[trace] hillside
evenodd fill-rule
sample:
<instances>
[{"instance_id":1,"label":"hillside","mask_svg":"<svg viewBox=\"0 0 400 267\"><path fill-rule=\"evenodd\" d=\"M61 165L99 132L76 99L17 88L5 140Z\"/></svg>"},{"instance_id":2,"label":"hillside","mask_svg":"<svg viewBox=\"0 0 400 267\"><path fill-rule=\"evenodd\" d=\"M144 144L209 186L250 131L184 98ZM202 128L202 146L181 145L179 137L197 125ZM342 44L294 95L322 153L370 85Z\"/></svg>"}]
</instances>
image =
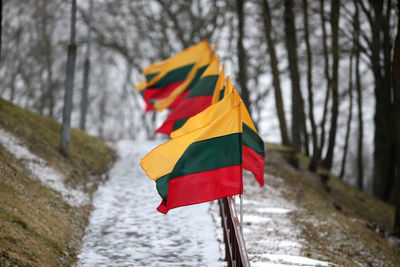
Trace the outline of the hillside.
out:
<instances>
[{"instance_id":1,"label":"hillside","mask_svg":"<svg viewBox=\"0 0 400 267\"><path fill-rule=\"evenodd\" d=\"M114 160L114 152L102 141L76 129L72 129L71 136L70 157L66 158L58 151L59 143L60 124L54 120L22 109L5 101L0 99L0 126L2 142L0 146L0 265L33 266L50 266L69 265L76 260L76 254L79 250L81 241L91 208L90 201L99 184L104 178L104 174ZM40 176L35 168L42 168L62 177L64 183L56 184L48 172ZM79 196L87 197L88 201L84 202ZM42 184L47 181L48 187ZM79 202L73 202L74 198Z\"/></svg>"},{"instance_id":2,"label":"hillside","mask_svg":"<svg viewBox=\"0 0 400 267\"><path fill-rule=\"evenodd\" d=\"M69 158L62 156L58 149L60 126L57 122L46 117L23 110L5 101L0 100L0 163L0 266L68 266L75 262L80 249L81 241L91 208L90 201L99 184L104 180L104 174L116 156L101 140L89 136L81 131L73 129ZM266 266L265 263L284 264L306 258L322 263L331 263L340 266L398 266L400 262L399 240L390 235L394 214L393 207L350 186L323 170L317 172L329 177L326 183L321 183L320 175L307 171L308 158L300 154L295 154L291 148L266 143L266 165L265 186L260 189L254 179L245 179L245 200L244 235L250 258L254 266ZM47 172L42 172L44 177L39 177L32 166L38 166L62 175L70 196L50 183L45 186L46 180L51 178ZM76 192L82 192L81 202L72 201ZM17 153L22 147L28 148L24 153ZM295 253L303 258L293 257Z\"/></svg>"},{"instance_id":3,"label":"hillside","mask_svg":"<svg viewBox=\"0 0 400 267\"><path fill-rule=\"evenodd\" d=\"M266 182L274 186L278 185L280 190L287 201L295 203L297 210L290 214L293 223L299 231L299 235L304 241L301 251L304 256L333 263L339 266L400 266L400 240L390 235L394 217L394 207L348 185L325 170L318 170L318 174L307 171L307 167L309 160L306 156L294 153L290 148L272 144L266 144L267 159L266 168ZM329 177L327 181L322 184L320 175ZM269 178L279 177L279 181Z\"/></svg>"}]
</instances>

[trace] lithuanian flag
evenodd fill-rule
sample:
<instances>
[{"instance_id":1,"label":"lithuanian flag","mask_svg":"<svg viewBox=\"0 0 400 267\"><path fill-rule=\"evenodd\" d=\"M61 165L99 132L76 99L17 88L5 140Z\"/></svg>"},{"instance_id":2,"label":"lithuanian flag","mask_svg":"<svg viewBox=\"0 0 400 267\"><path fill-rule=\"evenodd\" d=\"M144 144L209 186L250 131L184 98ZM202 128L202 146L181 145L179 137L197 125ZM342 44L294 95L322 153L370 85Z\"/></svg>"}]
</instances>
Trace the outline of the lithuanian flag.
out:
<instances>
[{"instance_id":1,"label":"lithuanian flag","mask_svg":"<svg viewBox=\"0 0 400 267\"><path fill-rule=\"evenodd\" d=\"M242 122L239 102L232 96L229 100L215 105L226 105L219 109L219 113L209 111L210 107L197 115L203 114L207 117L212 117L213 122L206 126L181 135L157 147L142 159L140 164L150 178L155 181L158 192L162 199L161 205L156 209L162 213L166 213L171 209L188 205L196 204L243 193L242 174ZM196 116L190 120L194 123Z\"/></svg>"},{"instance_id":2,"label":"lithuanian flag","mask_svg":"<svg viewBox=\"0 0 400 267\"><path fill-rule=\"evenodd\" d=\"M189 93L191 89L197 82L210 63L212 56L211 49L209 43L205 40L196 45L190 47L170 58L160 62L155 63L143 70L146 80L136 85L136 89L142 94L146 104L146 111L152 110L156 109L160 111L166 108L173 108Z\"/></svg>"},{"instance_id":3,"label":"lithuanian flag","mask_svg":"<svg viewBox=\"0 0 400 267\"><path fill-rule=\"evenodd\" d=\"M234 88L228 76L226 87L219 90L215 90L213 100L218 101L218 99L223 99L216 103L222 103L219 105L214 104L209 107L209 113L200 113L190 119L179 129L171 133L171 138L175 138L184 134L213 123L214 116L208 115L213 112L220 113L220 109L225 109L230 97L235 97L236 102L240 102L241 110L241 115L243 123L243 146L242 150L243 154L243 168L253 173L260 186L264 186L264 168L265 160L264 143L262 139L258 134L250 115L239 95Z\"/></svg>"},{"instance_id":4,"label":"lithuanian flag","mask_svg":"<svg viewBox=\"0 0 400 267\"><path fill-rule=\"evenodd\" d=\"M156 130L156 133L160 133L169 134L173 131L178 129L191 117L202 111L211 105L214 92L218 87L224 87L225 83L224 69L219 75L219 60L217 57L213 57L211 63L191 91L171 112L161 127Z\"/></svg>"}]
</instances>

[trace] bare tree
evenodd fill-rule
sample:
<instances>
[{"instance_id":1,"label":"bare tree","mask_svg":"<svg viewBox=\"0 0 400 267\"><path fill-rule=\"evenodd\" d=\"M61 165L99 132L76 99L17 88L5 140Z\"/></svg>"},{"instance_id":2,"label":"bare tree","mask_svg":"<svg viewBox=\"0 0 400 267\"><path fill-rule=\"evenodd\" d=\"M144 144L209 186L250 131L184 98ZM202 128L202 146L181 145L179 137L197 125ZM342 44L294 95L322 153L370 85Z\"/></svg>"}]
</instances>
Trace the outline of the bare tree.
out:
<instances>
[{"instance_id":1,"label":"bare tree","mask_svg":"<svg viewBox=\"0 0 400 267\"><path fill-rule=\"evenodd\" d=\"M339 176L342 180L343 179L345 171L346 162L349 144L349 139L351 130L351 126L353 111L353 64L354 50L355 50L353 47L353 51L350 56L349 61L349 84L348 89L349 99L349 103L348 116L346 130L345 138L345 142L343 150L343 154L341 163L341 167Z\"/></svg>"},{"instance_id":2,"label":"bare tree","mask_svg":"<svg viewBox=\"0 0 400 267\"><path fill-rule=\"evenodd\" d=\"M313 150L309 169L315 171L317 167L318 153L318 142L317 129L314 116L314 111L313 88L313 76L312 53L311 49L309 33L308 10L308 0L303 0L303 12L304 32L304 36L306 45L307 61L307 81L308 97L309 117L311 126L312 134L312 142Z\"/></svg>"},{"instance_id":3,"label":"bare tree","mask_svg":"<svg viewBox=\"0 0 400 267\"><path fill-rule=\"evenodd\" d=\"M385 200L389 200L390 194L393 188L394 178L394 136L390 126L393 125L392 100L391 93L391 68L390 64L391 46L390 34L388 34L391 9L391 0L383 1L375 1L369 0L369 8L364 1L359 1L361 7L368 20L371 31L371 39L368 43L370 52L369 56L374 79L376 105L375 106L375 115L374 158L373 191L374 195ZM386 2L386 14L383 6Z\"/></svg>"},{"instance_id":4,"label":"bare tree","mask_svg":"<svg viewBox=\"0 0 400 267\"><path fill-rule=\"evenodd\" d=\"M356 89L357 93L357 99L358 121L358 133L357 156L357 186L361 191L363 188L364 173L363 162L363 134L364 128L363 124L362 101L361 77L360 72L360 56L361 52L360 45L360 30L359 11L359 7L358 0L354 1L355 10L353 26L354 24L354 36L355 58L356 62L355 63Z\"/></svg>"},{"instance_id":5,"label":"bare tree","mask_svg":"<svg viewBox=\"0 0 400 267\"><path fill-rule=\"evenodd\" d=\"M88 23L87 44L86 48L86 52L84 64L83 86L82 92L81 109L80 125L80 129L85 130L86 128L86 121L88 105L89 78L90 68L90 59L91 37L91 27L93 8L93 0L90 0L89 8Z\"/></svg>"},{"instance_id":6,"label":"bare tree","mask_svg":"<svg viewBox=\"0 0 400 267\"><path fill-rule=\"evenodd\" d=\"M308 154L308 136L306 128L304 108L304 102L302 96L300 85L300 76L298 68L297 45L296 31L294 21L293 4L293 0L284 0L284 7L285 42L288 55L290 78L292 86L292 141L295 148L299 151L301 151L301 146L303 145L307 154Z\"/></svg>"},{"instance_id":7,"label":"bare tree","mask_svg":"<svg viewBox=\"0 0 400 267\"><path fill-rule=\"evenodd\" d=\"M2 29L3 13L3 0L0 0L0 62L1 60L1 52L2 36Z\"/></svg>"},{"instance_id":8,"label":"bare tree","mask_svg":"<svg viewBox=\"0 0 400 267\"><path fill-rule=\"evenodd\" d=\"M70 41L68 47L67 68L66 73L65 94L64 101L63 118L61 132L61 152L68 157L69 153L70 134L70 130L72 107L72 103L73 89L75 68L76 54L75 32L76 18L76 0L72 0L71 15Z\"/></svg>"},{"instance_id":9,"label":"bare tree","mask_svg":"<svg viewBox=\"0 0 400 267\"><path fill-rule=\"evenodd\" d=\"M339 104L338 93L339 87L338 80L339 58L338 36L339 24L339 14L340 4L339 0L331 0L331 16L330 20L332 36L332 52L333 56L332 71L332 86L331 90L332 96L332 108L331 123L330 127L328 147L326 155L324 162L324 166L329 169L332 167L333 155L334 149L336 142L337 126L338 110Z\"/></svg>"},{"instance_id":10,"label":"bare tree","mask_svg":"<svg viewBox=\"0 0 400 267\"><path fill-rule=\"evenodd\" d=\"M320 123L320 127L321 129L319 146L317 160L320 160L325 144L325 127L328 110L328 106L330 97L331 85L331 76L329 72L330 65L328 49L327 40L326 22L325 13L324 0L320 0L320 13L321 21L322 35L323 33L322 40L323 49L324 67L324 71L326 83L326 88L322 119Z\"/></svg>"},{"instance_id":11,"label":"bare tree","mask_svg":"<svg viewBox=\"0 0 400 267\"><path fill-rule=\"evenodd\" d=\"M280 75L274 40L273 40L271 35L272 27L272 22L270 8L267 0L263 0L263 16L264 22L265 36L267 41L268 51L270 59L270 66L272 71L273 79L273 83L275 99L275 103L277 111L280 129L282 143L289 146L290 142L288 134L286 121L284 109L284 105L282 97Z\"/></svg>"},{"instance_id":12,"label":"bare tree","mask_svg":"<svg viewBox=\"0 0 400 267\"><path fill-rule=\"evenodd\" d=\"M397 160L395 168L396 168L396 185L397 185L395 190L396 194L396 198L394 228L394 232L400 236L400 17L398 17L397 30L397 35L395 40L395 44L394 48L392 68L393 86L394 105L395 121L395 125L396 147L396 156ZM397 8L400 13L400 1L398 0L397 3Z\"/></svg>"},{"instance_id":13,"label":"bare tree","mask_svg":"<svg viewBox=\"0 0 400 267\"><path fill-rule=\"evenodd\" d=\"M249 92L247 86L247 57L246 52L243 45L244 33L244 19L245 21L244 12L244 4L245 0L236 0L236 9L238 21L238 36L237 43L238 69L239 67L238 77L241 93L242 98L245 104L251 113L251 107L249 97Z\"/></svg>"}]
</instances>

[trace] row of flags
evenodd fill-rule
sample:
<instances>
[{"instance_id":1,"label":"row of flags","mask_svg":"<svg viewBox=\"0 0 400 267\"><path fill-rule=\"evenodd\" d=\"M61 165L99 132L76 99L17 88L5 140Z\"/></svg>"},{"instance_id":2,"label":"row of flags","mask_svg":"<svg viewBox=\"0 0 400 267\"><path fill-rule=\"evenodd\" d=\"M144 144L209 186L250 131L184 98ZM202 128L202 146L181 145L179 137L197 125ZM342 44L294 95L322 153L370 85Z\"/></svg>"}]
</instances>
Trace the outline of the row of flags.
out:
<instances>
[{"instance_id":1,"label":"row of flags","mask_svg":"<svg viewBox=\"0 0 400 267\"><path fill-rule=\"evenodd\" d=\"M247 109L231 82L230 77L226 78L224 64L220 70L219 57L211 49L207 40L188 48L165 61L157 62L144 69L145 80L136 86L146 103L146 111L170 109L171 111L161 127L157 129L156 133L168 134L171 139L153 150L141 160L140 164L150 178L156 182L156 187L162 201L157 210L165 215L170 209L214 200L225 197L243 193L242 168L252 172L261 187L264 183L264 168L265 158L263 141L258 134Z\"/></svg>"}]
</instances>

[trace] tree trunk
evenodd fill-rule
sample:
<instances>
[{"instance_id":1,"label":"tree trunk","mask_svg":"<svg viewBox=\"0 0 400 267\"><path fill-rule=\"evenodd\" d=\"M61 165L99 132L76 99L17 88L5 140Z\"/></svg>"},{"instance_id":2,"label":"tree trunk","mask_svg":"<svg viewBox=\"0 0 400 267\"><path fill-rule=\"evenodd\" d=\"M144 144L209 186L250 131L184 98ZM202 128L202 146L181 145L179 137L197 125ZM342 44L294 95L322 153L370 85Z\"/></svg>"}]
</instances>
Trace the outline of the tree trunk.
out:
<instances>
[{"instance_id":1,"label":"tree trunk","mask_svg":"<svg viewBox=\"0 0 400 267\"><path fill-rule=\"evenodd\" d=\"M355 60L356 60L355 65L356 86L357 96L358 121L358 134L357 157L357 187L361 190L363 190L363 179L364 175L363 164L363 128L362 105L362 91L361 87L360 64L360 55L361 51L360 46L360 32L359 11L358 0L355 0L354 3L355 7L354 24L354 45L356 49Z\"/></svg>"},{"instance_id":2,"label":"tree trunk","mask_svg":"<svg viewBox=\"0 0 400 267\"><path fill-rule=\"evenodd\" d=\"M387 51L382 51L382 49L389 49L384 44L381 37L384 33L385 21L383 10L383 1L374 1L370 0L374 15L371 25L372 31L371 54L371 62L375 83L375 96L376 100L375 113L375 125L374 148L374 168L373 191L374 195L384 200L389 200L390 190L393 186L394 176L394 140L393 132L391 128L393 121L391 91L391 86L390 79L388 80L390 69L382 65L382 54L387 57ZM384 59L386 65L386 60Z\"/></svg>"},{"instance_id":3,"label":"tree trunk","mask_svg":"<svg viewBox=\"0 0 400 267\"><path fill-rule=\"evenodd\" d=\"M3 12L2 14L3 8L3 0L0 0L0 62L1 60L1 56L2 40L2 21L3 15L2 17Z\"/></svg>"},{"instance_id":4,"label":"tree trunk","mask_svg":"<svg viewBox=\"0 0 400 267\"><path fill-rule=\"evenodd\" d=\"M101 88L101 97L98 106L99 119L98 132L100 138L104 138L105 137L104 132L104 126L106 118L107 112L106 113L107 100L108 96L107 91L105 88Z\"/></svg>"},{"instance_id":5,"label":"tree trunk","mask_svg":"<svg viewBox=\"0 0 400 267\"><path fill-rule=\"evenodd\" d=\"M349 95L349 112L345 137L345 144L343 150L343 155L341 165L340 176L338 176L342 179L343 179L345 171L347 154L348 150L349 140L351 129L352 114L353 104L353 65L354 47L353 50L350 56L350 60L349 81L349 87L348 91Z\"/></svg>"},{"instance_id":6,"label":"tree trunk","mask_svg":"<svg viewBox=\"0 0 400 267\"><path fill-rule=\"evenodd\" d=\"M325 126L327 115L328 109L328 105L330 97L331 80L329 71L330 65L329 57L328 55L327 36L325 24L326 20L325 17L324 4L324 0L320 0L320 8L321 24L323 36L322 41L323 46L324 64L324 71L326 82L326 87L325 98L324 102L322 119L320 123L321 132L320 136L320 140L318 152L317 160L320 160L325 144Z\"/></svg>"},{"instance_id":7,"label":"tree trunk","mask_svg":"<svg viewBox=\"0 0 400 267\"><path fill-rule=\"evenodd\" d=\"M89 83L90 63L90 58L91 36L91 25L93 9L93 0L90 0L89 10L88 23L87 45L87 47L84 65L83 87L82 92L81 110L80 125L80 129L85 131L86 127L86 121L88 105L89 105L88 100Z\"/></svg>"},{"instance_id":8,"label":"tree trunk","mask_svg":"<svg viewBox=\"0 0 400 267\"><path fill-rule=\"evenodd\" d=\"M309 169L313 171L317 170L318 143L317 130L314 115L313 106L313 90L312 61L312 55L309 35L308 22L308 0L303 0L303 7L304 35L306 45L307 57L307 80L308 98L309 114L311 126L312 134L312 138L313 150Z\"/></svg>"},{"instance_id":9,"label":"tree trunk","mask_svg":"<svg viewBox=\"0 0 400 267\"><path fill-rule=\"evenodd\" d=\"M64 101L63 116L61 134L61 151L65 156L69 155L70 129L72 106L73 87L74 79L76 52L75 34L76 14L76 0L72 0L71 17L71 23L70 44L68 45L68 49L67 68L66 73L65 94Z\"/></svg>"},{"instance_id":10,"label":"tree trunk","mask_svg":"<svg viewBox=\"0 0 400 267\"><path fill-rule=\"evenodd\" d=\"M297 47L296 31L294 23L293 2L292 0L285 0L284 3L285 41L288 57L290 76L292 88L292 141L294 146L296 150L300 151L303 144L308 155L308 136L306 128L304 109L304 104L301 92L300 83L300 77L298 68Z\"/></svg>"},{"instance_id":11,"label":"tree trunk","mask_svg":"<svg viewBox=\"0 0 400 267\"><path fill-rule=\"evenodd\" d=\"M395 222L394 220L394 233L400 236L400 18L399 16L397 27L397 34L395 42L392 67L392 74L394 105L395 117L396 155L396 189ZM400 0L398 0L397 5L399 13L400 11Z\"/></svg>"},{"instance_id":12,"label":"tree trunk","mask_svg":"<svg viewBox=\"0 0 400 267\"><path fill-rule=\"evenodd\" d=\"M389 92L387 97L392 98L390 102L390 106L388 109L388 114L390 114L388 124L388 128L392 128L392 125L395 125L395 116L393 110L393 97L390 92L392 88L392 44L392 40L390 32L390 20L392 8L392 0L387 0L386 5L386 13L384 18L383 31L383 47L384 69L384 86ZM388 169L388 184L385 191L385 200L391 203L395 204L395 185L396 159L395 138L394 131L390 131L390 159Z\"/></svg>"},{"instance_id":13,"label":"tree trunk","mask_svg":"<svg viewBox=\"0 0 400 267\"><path fill-rule=\"evenodd\" d=\"M244 4L245 0L236 0L236 8L238 20L238 35L239 33L237 44L238 53L239 73L238 72L239 83L241 91L241 95L244 103L247 107L251 114L251 108L249 96L249 92L247 86L247 57L246 52L243 45L244 33Z\"/></svg>"},{"instance_id":14,"label":"tree trunk","mask_svg":"<svg viewBox=\"0 0 400 267\"><path fill-rule=\"evenodd\" d=\"M338 76L339 58L338 37L339 15L339 11L340 5L339 0L331 0L331 18L332 44L333 61L332 64L332 86L331 90L332 96L332 106L331 123L329 135L328 147L326 156L324 161L324 165L327 169L331 169L332 166L334 149L336 143L337 123L339 102L338 101Z\"/></svg>"},{"instance_id":15,"label":"tree trunk","mask_svg":"<svg viewBox=\"0 0 400 267\"><path fill-rule=\"evenodd\" d=\"M55 117L54 110L56 102L55 99L54 92L57 88L54 88L53 79L53 57L52 36L53 32L49 32L49 23L47 17L48 12L47 8L48 2L47 0L43 1L43 6L42 26L41 31L42 29L42 37L44 48L46 52L45 55L45 62L47 75L46 76L46 87L44 91L45 96L44 97L46 103L48 103L48 116L53 118ZM45 103L42 104L45 106Z\"/></svg>"},{"instance_id":16,"label":"tree trunk","mask_svg":"<svg viewBox=\"0 0 400 267\"><path fill-rule=\"evenodd\" d=\"M278 67L278 60L276 54L275 45L274 41L271 36L272 23L271 22L271 14L268 2L268 0L264 0L263 5L264 13L263 11L264 21L265 36L266 38L268 47L268 51L270 58L270 66L272 71L273 79L273 83L275 98L275 102L279 121L281 137L282 143L285 145L289 145L290 143L287 130L287 126L285 116L284 105L282 97L281 86L280 75Z\"/></svg>"}]
</instances>

